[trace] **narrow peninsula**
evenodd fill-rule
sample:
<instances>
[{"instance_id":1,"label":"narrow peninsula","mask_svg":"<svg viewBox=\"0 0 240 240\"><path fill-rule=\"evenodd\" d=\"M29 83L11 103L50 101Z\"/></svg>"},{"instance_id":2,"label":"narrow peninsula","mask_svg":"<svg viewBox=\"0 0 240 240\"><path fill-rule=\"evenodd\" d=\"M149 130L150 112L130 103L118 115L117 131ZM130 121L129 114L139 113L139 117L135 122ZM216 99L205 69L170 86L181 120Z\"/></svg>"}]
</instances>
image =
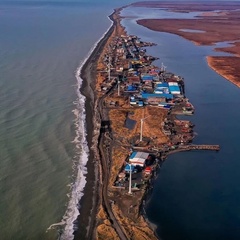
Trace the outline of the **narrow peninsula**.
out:
<instances>
[{"instance_id":1,"label":"narrow peninsula","mask_svg":"<svg viewBox=\"0 0 240 240\"><path fill-rule=\"evenodd\" d=\"M95 203L95 209L91 214L96 213L97 218L92 218L88 239L157 239L153 226L146 220L144 212L144 204L147 195L153 187L153 182L159 168L168 155L179 151L200 150L219 150L219 145L192 145L194 124L187 120L180 120L177 116L194 114L194 107L185 95L184 77L166 71L165 65L155 67L154 62L159 56L151 56L147 54L147 47L152 47L154 43L142 41L138 36L129 35L121 24L120 9L116 9L110 18L114 23L99 46L85 66L82 77L94 90L94 104L89 122L93 121L94 129L92 136L91 154L94 163L97 168L97 177Z\"/></svg>"}]
</instances>

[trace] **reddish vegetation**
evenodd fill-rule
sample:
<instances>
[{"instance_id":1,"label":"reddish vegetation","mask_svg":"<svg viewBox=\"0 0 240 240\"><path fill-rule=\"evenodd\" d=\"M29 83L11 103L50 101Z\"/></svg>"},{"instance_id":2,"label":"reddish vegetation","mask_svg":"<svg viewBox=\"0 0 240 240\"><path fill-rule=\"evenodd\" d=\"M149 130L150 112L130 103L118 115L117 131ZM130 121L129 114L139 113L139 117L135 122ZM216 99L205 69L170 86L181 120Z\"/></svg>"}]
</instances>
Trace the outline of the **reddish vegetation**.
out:
<instances>
[{"instance_id":1,"label":"reddish vegetation","mask_svg":"<svg viewBox=\"0 0 240 240\"><path fill-rule=\"evenodd\" d=\"M161 8L165 8L174 11L188 12L195 11L201 11L228 10L234 10L239 9L240 5L240 3L235 1L217 2L218 1L213 2L205 1L193 2L185 1L181 1L181 3L177 2L161 1L143 1L141 2L137 2L132 4L132 6L141 7Z\"/></svg>"},{"instance_id":2,"label":"reddish vegetation","mask_svg":"<svg viewBox=\"0 0 240 240\"><path fill-rule=\"evenodd\" d=\"M232 41L240 39L240 26L239 22L235 21L234 22L229 20L227 21L223 19L216 19L219 17L209 18L211 17L201 19L143 19L136 22L141 25L153 30L173 33L181 36L198 44L203 45L209 45L213 44L217 42L226 41ZM205 31L200 33L194 32L184 32L179 29L188 29Z\"/></svg>"},{"instance_id":3,"label":"reddish vegetation","mask_svg":"<svg viewBox=\"0 0 240 240\"><path fill-rule=\"evenodd\" d=\"M238 70L240 62L240 58L238 57L224 57L209 56L208 58L207 56L207 61L210 67L216 71L219 74L223 76L230 81L239 87L240 87L240 71Z\"/></svg>"},{"instance_id":4,"label":"reddish vegetation","mask_svg":"<svg viewBox=\"0 0 240 240\"><path fill-rule=\"evenodd\" d=\"M166 8L173 11L182 11L186 12L195 11L205 11L202 15L194 19L143 19L138 21L138 24L142 25L152 30L176 34L185 38L193 42L198 45L212 45L218 42L231 41L233 45L231 47L219 48L214 49L217 51L229 52L235 55L234 57L208 57L207 59L209 64L213 69L224 77L238 86L240 86L240 71L238 66L240 65L240 11L234 9L240 9L240 2L227 2L209 3L205 2L197 3L187 3L147 2L134 3L134 6L140 6L162 8ZM185 32L180 30L183 29L200 30L204 32ZM222 10L217 12L211 12L214 10Z\"/></svg>"}]
</instances>

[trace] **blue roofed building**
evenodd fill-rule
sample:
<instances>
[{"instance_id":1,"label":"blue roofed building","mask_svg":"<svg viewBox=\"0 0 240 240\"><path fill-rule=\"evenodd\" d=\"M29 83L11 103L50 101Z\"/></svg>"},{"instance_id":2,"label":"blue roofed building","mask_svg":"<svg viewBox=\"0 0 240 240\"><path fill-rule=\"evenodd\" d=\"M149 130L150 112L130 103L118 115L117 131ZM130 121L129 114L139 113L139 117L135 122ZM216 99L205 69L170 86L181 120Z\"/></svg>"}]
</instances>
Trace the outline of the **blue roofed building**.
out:
<instances>
[{"instance_id":1,"label":"blue roofed building","mask_svg":"<svg viewBox=\"0 0 240 240\"><path fill-rule=\"evenodd\" d=\"M142 81L152 81L153 80L153 76L149 75L144 75L142 76L141 77Z\"/></svg>"},{"instance_id":2,"label":"blue roofed building","mask_svg":"<svg viewBox=\"0 0 240 240\"><path fill-rule=\"evenodd\" d=\"M173 95L168 93L142 93L141 96L143 99L156 98L160 98L173 99Z\"/></svg>"},{"instance_id":3,"label":"blue roofed building","mask_svg":"<svg viewBox=\"0 0 240 240\"><path fill-rule=\"evenodd\" d=\"M169 86L167 82L162 82L164 83L158 83L155 85L155 89L157 89L168 88Z\"/></svg>"},{"instance_id":4,"label":"blue roofed building","mask_svg":"<svg viewBox=\"0 0 240 240\"><path fill-rule=\"evenodd\" d=\"M163 83L159 83L155 85L154 93L158 94L163 93L164 93L168 94L169 92L169 87L168 83L164 82Z\"/></svg>"},{"instance_id":5,"label":"blue roofed building","mask_svg":"<svg viewBox=\"0 0 240 240\"><path fill-rule=\"evenodd\" d=\"M137 87L133 85L128 85L127 87L127 91L132 92L137 90Z\"/></svg>"},{"instance_id":6,"label":"blue roofed building","mask_svg":"<svg viewBox=\"0 0 240 240\"><path fill-rule=\"evenodd\" d=\"M131 172L136 172L135 166L131 164L128 164L126 165L124 170L126 170L124 171L128 173Z\"/></svg>"},{"instance_id":7,"label":"blue roofed building","mask_svg":"<svg viewBox=\"0 0 240 240\"><path fill-rule=\"evenodd\" d=\"M143 167L147 158L148 158L149 154L150 153L140 152L133 152L130 157L129 160L129 161L132 165L137 166Z\"/></svg>"},{"instance_id":8,"label":"blue roofed building","mask_svg":"<svg viewBox=\"0 0 240 240\"><path fill-rule=\"evenodd\" d=\"M181 94L180 88L178 84L179 83L174 82L170 82L168 83L169 87L169 90L171 94L176 95Z\"/></svg>"}]
</instances>

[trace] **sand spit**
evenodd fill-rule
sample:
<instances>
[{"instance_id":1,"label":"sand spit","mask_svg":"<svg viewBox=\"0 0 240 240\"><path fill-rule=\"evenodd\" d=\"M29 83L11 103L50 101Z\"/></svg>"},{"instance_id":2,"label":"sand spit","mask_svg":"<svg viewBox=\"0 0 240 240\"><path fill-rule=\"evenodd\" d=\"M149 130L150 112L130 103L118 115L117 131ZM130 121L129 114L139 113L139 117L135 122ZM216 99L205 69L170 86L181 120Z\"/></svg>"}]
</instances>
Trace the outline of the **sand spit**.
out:
<instances>
[{"instance_id":1,"label":"sand spit","mask_svg":"<svg viewBox=\"0 0 240 240\"><path fill-rule=\"evenodd\" d=\"M235 70L239 68L240 61L239 57L222 57L208 56L207 58L207 62L210 67L220 75L222 76L237 86L240 87L240 71L237 71Z\"/></svg>"},{"instance_id":2,"label":"sand spit","mask_svg":"<svg viewBox=\"0 0 240 240\"><path fill-rule=\"evenodd\" d=\"M109 206L109 197L103 192L108 192L109 195L114 180L128 153L129 152L120 145L116 143L110 143L109 149L102 139L100 137L99 142L99 147L101 159L101 164L99 165L100 175L100 198L97 218L96 235L96 239L156 239L153 231L142 216L138 214L134 221L128 218L116 204ZM112 124L112 130L116 132L121 129L124 129L124 119L121 126L118 125L121 121L121 111L124 111L125 100L118 99L118 100L122 107L120 110L113 109L106 114L101 107L101 97L104 95L101 91L101 85L105 78L106 74L106 70L103 61L105 55L109 50L109 46L115 37L127 34L124 29L120 24L121 18L119 15L121 9L117 9L111 17L114 23L114 28L106 43L104 48L101 53L97 65L97 70L96 87L98 107L101 117L108 115ZM105 161L108 157L107 155L112 156L109 171ZM107 101L111 101L113 97L109 97ZM113 223L112 219L117 219Z\"/></svg>"},{"instance_id":3,"label":"sand spit","mask_svg":"<svg viewBox=\"0 0 240 240\"><path fill-rule=\"evenodd\" d=\"M137 23L152 30L162 32L166 32L178 35L193 42L197 45L214 45L220 42L231 42L232 46L229 47L215 48L215 51L231 53L234 55L229 57L217 56L208 56L207 60L210 67L226 79L238 86L240 86L240 77L239 79L240 72L239 68L240 60L240 21L239 17L240 13L240 3L236 2L230 2L206 3L202 4L196 3L175 3L173 2L169 3L165 2L153 3L143 2L134 4L133 6L164 8L171 11L180 11L185 12L200 11L204 11L204 13L193 19L142 19L137 21ZM180 30L182 29L186 29L202 31L203 32L185 32Z\"/></svg>"},{"instance_id":4,"label":"sand spit","mask_svg":"<svg viewBox=\"0 0 240 240\"><path fill-rule=\"evenodd\" d=\"M154 45L153 43L143 42L136 36L128 36L121 24L120 9L116 9L110 18L114 23L106 35L96 48L84 67L82 77L86 82L81 90L87 98L86 102L88 131L93 130L89 136L89 140L91 147L91 168L97 168L96 181L93 185L94 193L89 190L90 194L85 193L85 201L94 198L92 211L87 210L82 216L91 216L85 239L134 239L139 240L144 239L157 240L153 227L144 217L144 201L147 194L151 192L153 182L159 167L169 153L194 149L207 149L202 147L188 146L194 136L192 129L193 125L189 121L185 122L175 119L176 114L192 115L195 109L185 96L183 78L172 73L166 72L164 67L157 67L151 64L157 58L147 55L145 47ZM154 98L148 101L145 96L140 99L136 94L128 93L128 87L136 87L138 93L153 94L159 80L170 86L177 86L176 98L171 94L161 95L161 100ZM126 169L132 151L140 152L140 148L146 155L143 166L134 171L135 179L132 179ZM151 73L155 79L151 83L145 79ZM131 128L126 127L127 119L135 123ZM130 100L137 98L137 105L132 106ZM77 232L76 239L81 239ZM79 226L79 232L84 228ZM79 218L79 225L83 224ZM215 149L208 150L219 150L219 146ZM133 185L131 180L136 181Z\"/></svg>"},{"instance_id":5,"label":"sand spit","mask_svg":"<svg viewBox=\"0 0 240 240\"><path fill-rule=\"evenodd\" d=\"M74 234L76 239L156 239L153 231L145 220L141 215L137 214L137 221L133 221L125 217L117 205L112 207L109 205L108 187L112 184L114 169L116 170L119 163L123 161L128 153L122 146L118 145L115 147L112 146L106 147L106 140L100 133L102 119L107 118L108 112L103 111L101 87L100 87L106 73L105 67L103 63L104 56L109 50L109 45L114 37L126 35L125 29L120 24L121 18L119 15L121 8L115 10L109 18L113 22L112 26L97 45L91 55L86 62L82 69L81 77L84 81L80 90L86 98L86 111L88 138L88 143L91 147L90 152L90 160L87 165L88 171L86 187L84 191L84 195L79 204L86 207L80 209L81 213L78 218L78 228ZM111 159L107 155L114 155L111 161L111 171L106 162ZM124 223L129 223L128 227Z\"/></svg>"}]
</instances>

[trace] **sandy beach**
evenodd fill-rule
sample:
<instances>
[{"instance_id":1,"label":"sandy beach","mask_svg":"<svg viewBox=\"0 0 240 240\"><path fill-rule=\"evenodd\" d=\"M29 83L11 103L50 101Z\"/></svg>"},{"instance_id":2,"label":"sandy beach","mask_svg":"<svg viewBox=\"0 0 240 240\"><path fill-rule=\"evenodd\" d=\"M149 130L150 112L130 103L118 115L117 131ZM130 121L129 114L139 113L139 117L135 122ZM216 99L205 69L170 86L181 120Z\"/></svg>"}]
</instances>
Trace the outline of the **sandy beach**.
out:
<instances>
[{"instance_id":1,"label":"sandy beach","mask_svg":"<svg viewBox=\"0 0 240 240\"><path fill-rule=\"evenodd\" d=\"M94 227L96 223L96 218L90 216L95 216L97 213L97 207L99 199L98 185L99 173L98 164L99 158L97 160L96 149L92 148L93 141L97 141L98 135L98 130L95 135L93 130L97 129L97 125L95 113L94 111L96 98L95 88L96 80L96 71L98 59L109 37L112 33L114 29L114 21L113 24L108 31L100 41L86 62L83 67L80 75L83 80L82 86L80 90L82 94L86 97L86 101L85 105L86 109L87 135L88 144L90 147L89 160L87 164L88 173L86 177L87 183L85 187L84 194L80 202L80 206L84 206L85 207L80 209L81 214L79 216L77 220L78 222L78 228L75 234L75 239L93 239L94 233ZM112 20L112 14L108 17Z\"/></svg>"}]
</instances>

